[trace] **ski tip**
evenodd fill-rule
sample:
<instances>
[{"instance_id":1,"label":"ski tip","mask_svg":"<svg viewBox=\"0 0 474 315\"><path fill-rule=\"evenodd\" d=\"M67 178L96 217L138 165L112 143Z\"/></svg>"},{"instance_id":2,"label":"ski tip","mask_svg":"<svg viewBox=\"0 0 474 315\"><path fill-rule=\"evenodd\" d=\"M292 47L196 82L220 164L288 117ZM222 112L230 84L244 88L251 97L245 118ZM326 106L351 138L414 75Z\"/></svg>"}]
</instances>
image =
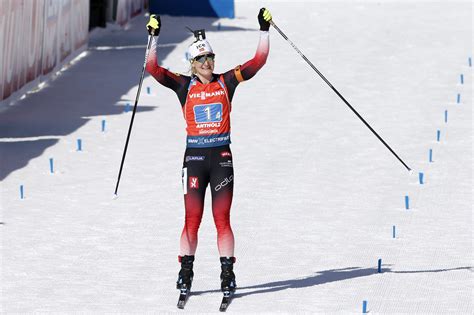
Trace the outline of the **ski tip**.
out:
<instances>
[{"instance_id":1,"label":"ski tip","mask_svg":"<svg viewBox=\"0 0 474 315\"><path fill-rule=\"evenodd\" d=\"M190 290L185 288L181 288L180 291L179 299L177 305L178 309L184 309L186 303L188 298L189 298Z\"/></svg>"},{"instance_id":2,"label":"ski tip","mask_svg":"<svg viewBox=\"0 0 474 315\"><path fill-rule=\"evenodd\" d=\"M219 309L220 312L226 312L226 311L228 307L228 303L224 304L221 304L221 305Z\"/></svg>"},{"instance_id":3,"label":"ski tip","mask_svg":"<svg viewBox=\"0 0 474 315\"><path fill-rule=\"evenodd\" d=\"M223 291L223 297L219 310L221 312L226 312L226 311L228 307L231 302L233 296L233 292L231 291Z\"/></svg>"}]
</instances>

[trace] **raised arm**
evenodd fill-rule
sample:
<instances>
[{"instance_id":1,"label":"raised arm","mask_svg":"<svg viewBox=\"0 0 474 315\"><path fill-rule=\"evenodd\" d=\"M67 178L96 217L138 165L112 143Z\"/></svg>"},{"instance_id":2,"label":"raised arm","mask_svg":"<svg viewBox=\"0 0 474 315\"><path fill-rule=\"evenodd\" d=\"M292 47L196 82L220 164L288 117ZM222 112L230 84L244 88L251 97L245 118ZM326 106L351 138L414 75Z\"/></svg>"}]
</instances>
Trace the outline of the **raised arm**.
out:
<instances>
[{"instance_id":1,"label":"raised arm","mask_svg":"<svg viewBox=\"0 0 474 315\"><path fill-rule=\"evenodd\" d=\"M224 79L228 88L230 97L232 99L235 89L240 82L251 79L263 66L266 62L269 52L269 33L270 21L272 17L269 11L265 8L261 8L258 15L258 19L260 27L259 41L256 52L253 58L231 70L224 73Z\"/></svg>"},{"instance_id":2,"label":"raised arm","mask_svg":"<svg viewBox=\"0 0 474 315\"><path fill-rule=\"evenodd\" d=\"M264 8L261 8L258 15L258 19L260 26L260 37L256 52L254 57L250 60L243 64L240 68L241 76L243 80L247 80L253 77L263 66L266 62L268 56L269 50L269 30L270 24L269 22L272 18L270 11Z\"/></svg>"},{"instance_id":3,"label":"raised arm","mask_svg":"<svg viewBox=\"0 0 474 315\"><path fill-rule=\"evenodd\" d=\"M267 8L261 8L258 15L258 19L260 26L260 36L259 41L255 55L252 59L243 64L236 72L238 81L248 80L254 76L263 66L266 62L269 52L269 30L270 24L269 22L272 18L271 14ZM241 76L239 77L239 71Z\"/></svg>"},{"instance_id":4,"label":"raised arm","mask_svg":"<svg viewBox=\"0 0 474 315\"><path fill-rule=\"evenodd\" d=\"M269 52L269 31L260 31L260 36L259 41L256 52L253 58L246 62L240 66L240 71L241 77L239 81L248 80L252 78L263 66L266 62Z\"/></svg>"},{"instance_id":5,"label":"raised arm","mask_svg":"<svg viewBox=\"0 0 474 315\"><path fill-rule=\"evenodd\" d=\"M146 25L150 35L153 35L152 43L146 64L146 71L152 75L159 83L177 92L187 85L187 82L189 82L189 77L179 75L169 71L158 64L158 57L157 50L158 36L161 28L161 24L160 17L155 15L151 15L149 23Z\"/></svg>"}]
</instances>

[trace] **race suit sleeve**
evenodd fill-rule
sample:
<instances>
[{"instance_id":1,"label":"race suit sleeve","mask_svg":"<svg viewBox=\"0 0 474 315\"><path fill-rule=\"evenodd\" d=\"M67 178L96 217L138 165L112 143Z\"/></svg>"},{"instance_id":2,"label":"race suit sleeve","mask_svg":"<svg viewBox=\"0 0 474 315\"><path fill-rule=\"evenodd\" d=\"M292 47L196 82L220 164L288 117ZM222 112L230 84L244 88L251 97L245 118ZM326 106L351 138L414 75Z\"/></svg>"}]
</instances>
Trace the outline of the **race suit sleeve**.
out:
<instances>
[{"instance_id":1,"label":"race suit sleeve","mask_svg":"<svg viewBox=\"0 0 474 315\"><path fill-rule=\"evenodd\" d=\"M225 82L228 88L229 92L229 96L232 98L235 89L240 82L248 80L252 78L263 66L266 62L269 52L269 31L260 31L260 36L259 41L256 52L253 58L231 70L230 70L223 74Z\"/></svg>"},{"instance_id":2,"label":"race suit sleeve","mask_svg":"<svg viewBox=\"0 0 474 315\"><path fill-rule=\"evenodd\" d=\"M251 79L263 66L266 62L269 52L269 31L260 31L260 37L256 52L254 57L250 60L245 63L240 67L240 71L241 77L240 79L237 73L237 78L239 82Z\"/></svg>"},{"instance_id":3,"label":"race suit sleeve","mask_svg":"<svg viewBox=\"0 0 474 315\"><path fill-rule=\"evenodd\" d=\"M169 71L158 64L158 60L157 47L158 36L153 36L150 51L146 63L146 71L155 78L158 82L164 86L173 90L177 94L182 106L186 100L187 90L190 80L189 76L182 75Z\"/></svg>"}]
</instances>

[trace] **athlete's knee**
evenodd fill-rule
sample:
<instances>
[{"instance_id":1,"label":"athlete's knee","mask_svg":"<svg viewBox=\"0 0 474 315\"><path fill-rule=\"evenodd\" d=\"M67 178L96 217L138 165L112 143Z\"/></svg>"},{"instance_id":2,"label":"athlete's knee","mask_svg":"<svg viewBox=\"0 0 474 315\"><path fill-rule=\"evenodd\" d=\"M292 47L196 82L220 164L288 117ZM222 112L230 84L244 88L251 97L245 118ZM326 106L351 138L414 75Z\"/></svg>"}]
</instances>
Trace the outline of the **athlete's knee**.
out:
<instances>
[{"instance_id":1,"label":"athlete's knee","mask_svg":"<svg viewBox=\"0 0 474 315\"><path fill-rule=\"evenodd\" d=\"M222 232L224 233L232 230L229 216L224 216L220 217L215 217L214 220L215 225L218 232L218 233Z\"/></svg>"},{"instance_id":2,"label":"athlete's knee","mask_svg":"<svg viewBox=\"0 0 474 315\"><path fill-rule=\"evenodd\" d=\"M199 229L201 222L201 217L189 216L186 215L185 222L185 229L189 231L196 231Z\"/></svg>"},{"instance_id":3,"label":"athlete's knee","mask_svg":"<svg viewBox=\"0 0 474 315\"><path fill-rule=\"evenodd\" d=\"M203 211L203 207L199 205L194 207L189 205L186 205L185 218L185 224L190 228L194 229L198 229L200 225L202 218Z\"/></svg>"}]
</instances>

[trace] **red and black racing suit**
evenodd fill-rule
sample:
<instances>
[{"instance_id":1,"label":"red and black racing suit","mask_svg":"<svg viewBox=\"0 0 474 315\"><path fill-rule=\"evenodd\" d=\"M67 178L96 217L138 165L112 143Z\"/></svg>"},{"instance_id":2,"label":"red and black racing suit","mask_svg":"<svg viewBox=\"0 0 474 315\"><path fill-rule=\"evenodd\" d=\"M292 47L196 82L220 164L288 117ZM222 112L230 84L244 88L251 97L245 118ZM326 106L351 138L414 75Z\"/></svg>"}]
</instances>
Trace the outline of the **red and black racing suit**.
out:
<instances>
[{"instance_id":1,"label":"red and black racing suit","mask_svg":"<svg viewBox=\"0 0 474 315\"><path fill-rule=\"evenodd\" d=\"M269 52L269 32L260 31L260 38L255 57L243 64L222 74L214 74L210 83L204 85L197 76L190 76L175 74L158 65L157 48L157 37L154 37L145 69L161 84L175 91L180 102L187 125L187 146L183 163L183 184L185 207L185 224L181 235L180 248L180 256L195 254L198 241L198 231L202 217L206 187L209 183L212 195L212 212L217 231L217 241L220 257L234 257L234 237L230 223L230 211L232 200L234 179L232 157L230 146L230 122L231 102L236 88L240 82L250 79L260 70L265 63Z\"/></svg>"}]
</instances>

